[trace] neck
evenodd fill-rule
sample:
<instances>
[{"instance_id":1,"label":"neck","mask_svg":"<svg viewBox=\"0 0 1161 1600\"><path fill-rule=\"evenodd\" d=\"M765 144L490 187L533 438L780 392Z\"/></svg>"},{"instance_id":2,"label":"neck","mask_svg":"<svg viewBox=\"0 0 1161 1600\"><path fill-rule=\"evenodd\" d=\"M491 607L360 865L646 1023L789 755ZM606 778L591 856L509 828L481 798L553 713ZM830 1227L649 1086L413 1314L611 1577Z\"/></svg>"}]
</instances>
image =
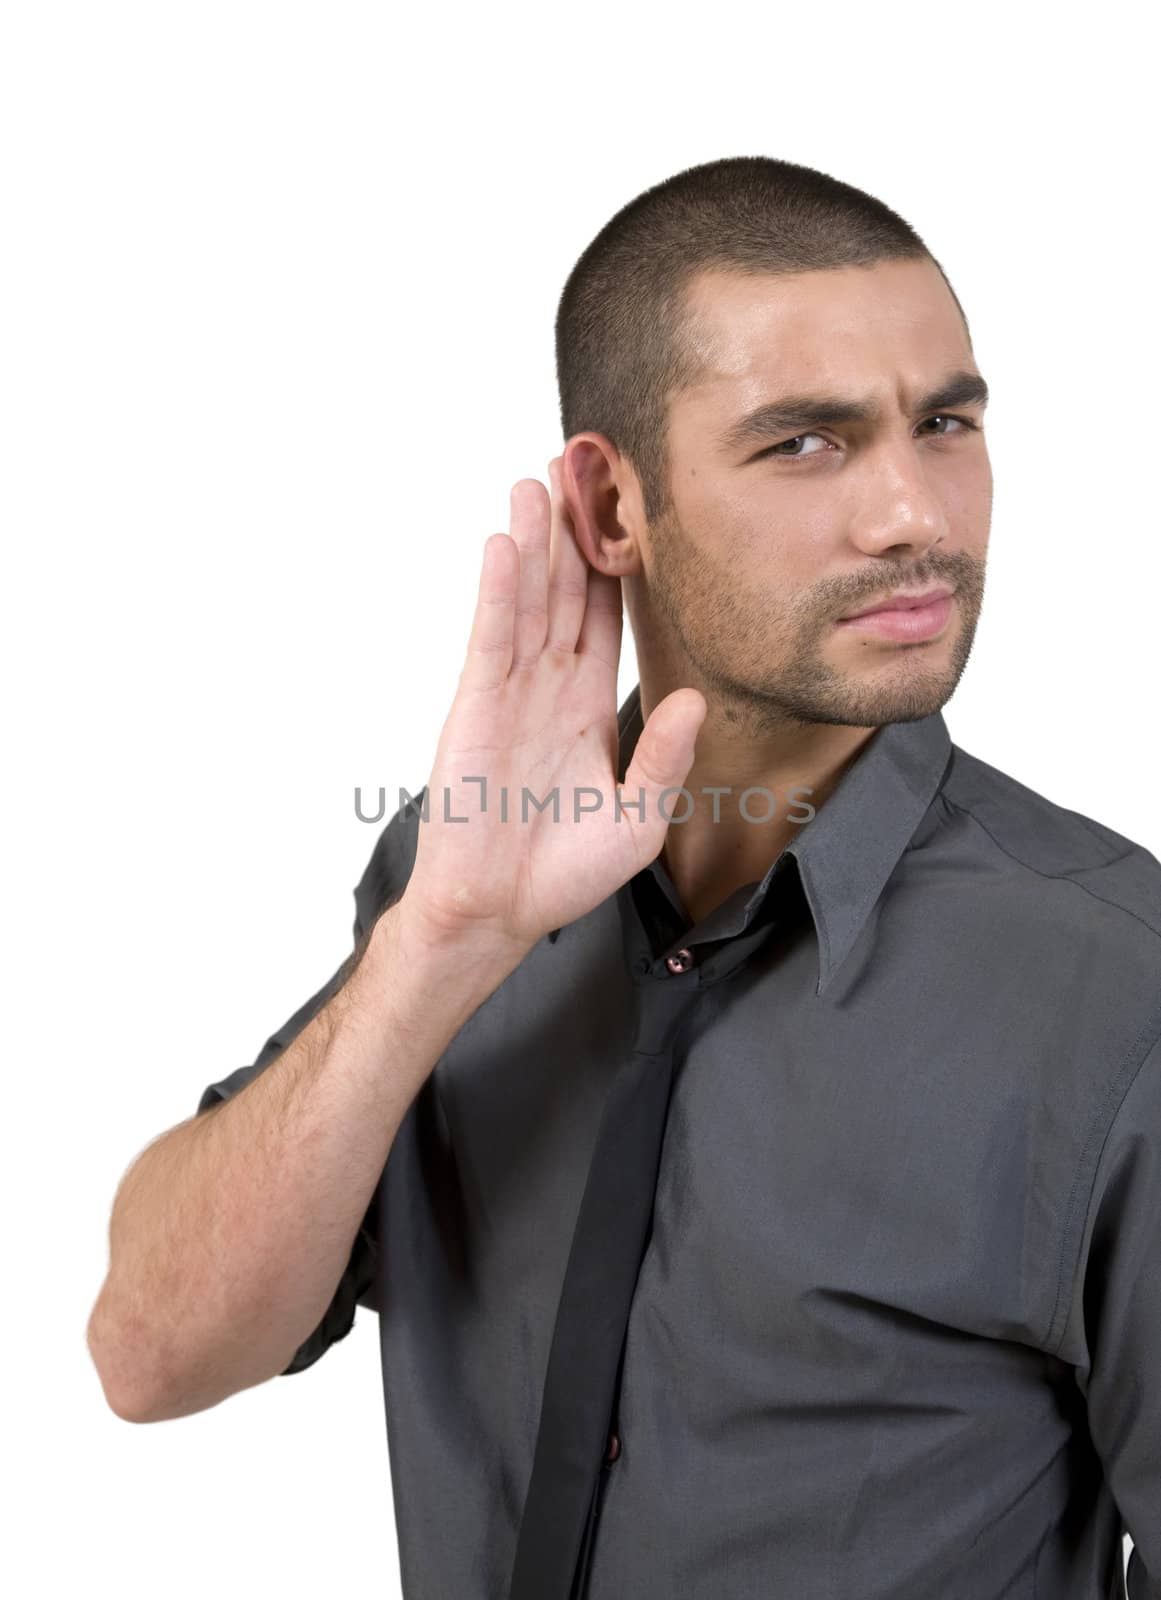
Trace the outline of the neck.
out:
<instances>
[{"instance_id":1,"label":"neck","mask_svg":"<svg viewBox=\"0 0 1161 1600\"><path fill-rule=\"evenodd\" d=\"M707 703L707 714L699 731L694 762L683 784L694 804L681 795L670 796L666 809L688 820L670 823L661 858L692 924L699 921L739 887L759 880L812 816L823 805L876 728L791 722L773 732L766 716L758 733L745 709L695 683ZM677 684L648 683L643 669L640 687L641 723ZM745 789L755 792L740 800Z\"/></svg>"}]
</instances>

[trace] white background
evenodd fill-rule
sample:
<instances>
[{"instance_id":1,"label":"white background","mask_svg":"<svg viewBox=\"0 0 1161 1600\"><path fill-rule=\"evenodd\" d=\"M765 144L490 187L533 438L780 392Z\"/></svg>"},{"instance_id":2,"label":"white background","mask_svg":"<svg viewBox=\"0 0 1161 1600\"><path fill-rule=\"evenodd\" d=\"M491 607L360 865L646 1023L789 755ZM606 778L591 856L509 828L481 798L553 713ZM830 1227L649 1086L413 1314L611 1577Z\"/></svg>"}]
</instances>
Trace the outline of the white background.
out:
<instances>
[{"instance_id":1,"label":"white background","mask_svg":"<svg viewBox=\"0 0 1161 1600\"><path fill-rule=\"evenodd\" d=\"M1063 16L1014 6L710 7L681 19L662 6L408 8L338 3L38 4L7 9L0 48L3 628L9 733L5 826L7 1149L6 1458L17 1471L5 1559L25 1572L12 1593L62 1595L104 1586L132 1599L399 1592L374 1314L314 1367L177 1422L133 1427L105 1408L84 1328L105 1271L108 1210L120 1175L154 1135L193 1114L203 1086L246 1062L348 952L355 886L378 830L354 818L353 789L422 785L460 668L486 536L507 527L508 489L560 450L551 324L573 261L616 208L673 171L724 155L769 154L817 166L878 195L916 226L958 290L993 397L987 420L996 486L987 598L971 664L945 715L956 744L1161 854L1156 782L1158 557L1153 82L1126 5ZM636 681L627 621L620 696Z\"/></svg>"}]
</instances>

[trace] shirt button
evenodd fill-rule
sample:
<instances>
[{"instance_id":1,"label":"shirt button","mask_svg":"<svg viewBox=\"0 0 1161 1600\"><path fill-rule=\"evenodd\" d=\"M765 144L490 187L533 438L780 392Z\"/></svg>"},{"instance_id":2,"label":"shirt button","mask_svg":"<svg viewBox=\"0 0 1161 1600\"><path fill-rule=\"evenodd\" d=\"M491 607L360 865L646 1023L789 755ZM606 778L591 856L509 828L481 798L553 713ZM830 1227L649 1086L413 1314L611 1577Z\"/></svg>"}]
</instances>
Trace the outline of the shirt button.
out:
<instances>
[{"instance_id":1,"label":"shirt button","mask_svg":"<svg viewBox=\"0 0 1161 1600\"><path fill-rule=\"evenodd\" d=\"M607 1441L605 1455L605 1463L613 1463L619 1456L621 1449L620 1441L617 1433L609 1433Z\"/></svg>"},{"instance_id":2,"label":"shirt button","mask_svg":"<svg viewBox=\"0 0 1161 1600\"><path fill-rule=\"evenodd\" d=\"M676 974L689 970L693 963L692 953L688 948L684 948L666 958L666 964L669 971Z\"/></svg>"}]
</instances>

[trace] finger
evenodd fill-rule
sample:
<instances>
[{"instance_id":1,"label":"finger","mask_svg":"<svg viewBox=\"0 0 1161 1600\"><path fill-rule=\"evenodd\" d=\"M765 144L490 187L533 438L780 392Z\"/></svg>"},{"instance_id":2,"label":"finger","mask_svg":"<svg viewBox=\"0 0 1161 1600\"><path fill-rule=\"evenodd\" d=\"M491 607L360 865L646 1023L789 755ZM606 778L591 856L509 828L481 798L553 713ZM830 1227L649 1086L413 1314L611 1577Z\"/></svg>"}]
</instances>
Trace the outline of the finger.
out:
<instances>
[{"instance_id":1,"label":"finger","mask_svg":"<svg viewBox=\"0 0 1161 1600\"><path fill-rule=\"evenodd\" d=\"M520 567L520 555L508 534L493 534L485 541L477 600L465 661L460 677L460 685L472 691L484 691L498 687L508 676L512 664L514 622Z\"/></svg>"},{"instance_id":2,"label":"finger","mask_svg":"<svg viewBox=\"0 0 1161 1600\"><path fill-rule=\"evenodd\" d=\"M577 644L577 653L590 653L604 661L615 675L618 669L623 627L623 598L620 578L600 572L597 568L590 566L588 571L585 612Z\"/></svg>"},{"instance_id":3,"label":"finger","mask_svg":"<svg viewBox=\"0 0 1161 1600\"><path fill-rule=\"evenodd\" d=\"M575 652L586 608L589 566L578 546L561 483L561 457L549 463L550 495L552 505L548 594L547 648L562 653Z\"/></svg>"},{"instance_id":4,"label":"finger","mask_svg":"<svg viewBox=\"0 0 1161 1600\"><path fill-rule=\"evenodd\" d=\"M511 672L527 670L535 665L544 646L547 627L547 571L549 550L550 504L543 485L537 479L521 479L510 490L511 536L519 549L520 568L515 618Z\"/></svg>"},{"instance_id":5,"label":"finger","mask_svg":"<svg viewBox=\"0 0 1161 1600\"><path fill-rule=\"evenodd\" d=\"M698 732L706 713L706 701L699 691L685 688L672 692L654 708L637 739L623 782L624 800L636 802L644 791L644 812L626 809L624 814L635 822L643 815L647 825L641 837L650 841L660 829L660 838L653 855L660 849L666 828L665 815L676 810L674 797L668 797L663 810L659 800L664 790L682 785L693 763Z\"/></svg>"}]
</instances>

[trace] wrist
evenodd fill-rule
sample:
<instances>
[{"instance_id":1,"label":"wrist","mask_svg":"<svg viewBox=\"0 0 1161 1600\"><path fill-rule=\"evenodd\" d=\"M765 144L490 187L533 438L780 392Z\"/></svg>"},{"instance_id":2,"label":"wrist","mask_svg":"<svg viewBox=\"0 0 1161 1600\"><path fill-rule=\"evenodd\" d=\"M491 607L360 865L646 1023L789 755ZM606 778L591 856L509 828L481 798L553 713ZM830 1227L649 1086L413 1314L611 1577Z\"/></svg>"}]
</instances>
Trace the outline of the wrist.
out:
<instances>
[{"instance_id":1,"label":"wrist","mask_svg":"<svg viewBox=\"0 0 1161 1600\"><path fill-rule=\"evenodd\" d=\"M372 930L364 960L403 1009L405 1022L430 1012L433 997L438 996L441 1015L456 1019L457 1028L522 961L529 948L504 939L489 928L442 927L404 896L381 914Z\"/></svg>"}]
</instances>

